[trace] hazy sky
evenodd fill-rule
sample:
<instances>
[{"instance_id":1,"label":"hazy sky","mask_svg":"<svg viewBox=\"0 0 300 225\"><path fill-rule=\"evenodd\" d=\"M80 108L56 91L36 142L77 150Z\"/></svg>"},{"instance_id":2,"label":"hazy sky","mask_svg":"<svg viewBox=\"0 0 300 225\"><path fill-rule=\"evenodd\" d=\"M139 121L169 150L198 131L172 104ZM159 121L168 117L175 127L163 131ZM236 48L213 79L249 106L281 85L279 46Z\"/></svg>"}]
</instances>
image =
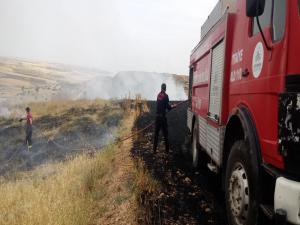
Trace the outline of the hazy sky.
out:
<instances>
[{"instance_id":1,"label":"hazy sky","mask_svg":"<svg viewBox=\"0 0 300 225\"><path fill-rule=\"evenodd\" d=\"M163 72L187 74L190 52L200 39L200 27L218 0L190 0L186 1L180 0L0 0L0 56L25 58L32 59L93 67L114 72L124 70L134 70Z\"/></svg>"}]
</instances>

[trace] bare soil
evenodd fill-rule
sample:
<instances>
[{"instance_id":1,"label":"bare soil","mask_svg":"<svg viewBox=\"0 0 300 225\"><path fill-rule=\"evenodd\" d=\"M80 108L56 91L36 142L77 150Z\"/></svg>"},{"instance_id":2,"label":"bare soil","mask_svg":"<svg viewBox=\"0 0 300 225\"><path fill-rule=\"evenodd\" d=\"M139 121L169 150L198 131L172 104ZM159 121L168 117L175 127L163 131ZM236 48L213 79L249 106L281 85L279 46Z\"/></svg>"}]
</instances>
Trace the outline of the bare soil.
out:
<instances>
[{"instance_id":1,"label":"bare soil","mask_svg":"<svg viewBox=\"0 0 300 225\"><path fill-rule=\"evenodd\" d=\"M136 138L132 150L133 157L137 159L141 158L145 163L146 167L154 178L159 181L161 185L161 189L159 194L150 193L145 191L140 198L140 206L145 212L139 216L140 224L188 224L217 225L226 224L226 220L223 197L217 177L205 168L194 170L191 166L190 160L188 152L189 147L189 143L186 139L187 130L186 125L186 105L182 105L168 114L169 134L171 151L168 155L164 153L164 146L161 145L156 155L152 153L153 133L153 129L150 129ZM135 129L143 128L153 120L155 115L155 102L148 102L150 112L142 114L136 121Z\"/></svg>"}]
</instances>

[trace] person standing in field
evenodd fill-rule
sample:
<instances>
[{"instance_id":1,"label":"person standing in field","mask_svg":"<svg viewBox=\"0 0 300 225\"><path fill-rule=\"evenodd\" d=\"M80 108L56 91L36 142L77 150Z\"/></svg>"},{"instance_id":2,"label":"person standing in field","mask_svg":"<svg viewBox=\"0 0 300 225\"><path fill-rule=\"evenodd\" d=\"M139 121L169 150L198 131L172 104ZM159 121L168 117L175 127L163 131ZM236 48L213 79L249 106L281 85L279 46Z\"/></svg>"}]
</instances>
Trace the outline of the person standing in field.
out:
<instances>
[{"instance_id":1,"label":"person standing in field","mask_svg":"<svg viewBox=\"0 0 300 225\"><path fill-rule=\"evenodd\" d=\"M161 86L161 92L158 94L157 99L155 127L154 140L153 149L153 153L155 154L157 149L159 133L162 128L165 144L165 152L168 153L169 151L168 129L168 127L166 115L167 110L169 111L174 108L176 107L172 105L170 105L168 96L166 93L166 84L163 83Z\"/></svg>"},{"instance_id":2,"label":"person standing in field","mask_svg":"<svg viewBox=\"0 0 300 225\"><path fill-rule=\"evenodd\" d=\"M32 129L33 119L31 111L29 107L28 107L24 110L26 110L26 115L25 117L20 119L20 123L21 122L24 120L26 120L25 131L26 132L25 143L28 147L28 149L29 151L32 147Z\"/></svg>"}]
</instances>

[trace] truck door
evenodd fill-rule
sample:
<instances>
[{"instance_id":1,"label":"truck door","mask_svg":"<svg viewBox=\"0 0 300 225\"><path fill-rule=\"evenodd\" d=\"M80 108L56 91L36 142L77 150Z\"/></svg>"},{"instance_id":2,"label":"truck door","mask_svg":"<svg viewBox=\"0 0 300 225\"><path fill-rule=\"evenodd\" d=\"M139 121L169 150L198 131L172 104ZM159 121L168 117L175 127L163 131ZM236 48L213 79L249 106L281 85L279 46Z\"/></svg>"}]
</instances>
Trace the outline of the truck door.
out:
<instances>
[{"instance_id":1,"label":"truck door","mask_svg":"<svg viewBox=\"0 0 300 225\"><path fill-rule=\"evenodd\" d=\"M224 71L224 39L221 40L212 50L212 54L211 75L210 87L209 102L209 110L208 114L209 118L210 118L218 123L220 121L222 104L223 83Z\"/></svg>"},{"instance_id":2,"label":"truck door","mask_svg":"<svg viewBox=\"0 0 300 225\"><path fill-rule=\"evenodd\" d=\"M285 32L286 22L286 4L290 1L282 0L266 0L265 3L264 13L259 17L260 24L267 43L271 50L267 49L255 18L250 18L246 17L245 11L239 12L236 24L237 28L235 31L233 42L233 51L231 69L231 76L230 95L231 107L237 104L238 102L246 106L255 122L255 126L259 137L263 158L279 164L281 159L278 155L278 96L281 92L283 88L284 76L286 68L286 63L287 45ZM243 0L243 5L247 2Z\"/></svg>"},{"instance_id":3,"label":"truck door","mask_svg":"<svg viewBox=\"0 0 300 225\"><path fill-rule=\"evenodd\" d=\"M246 83L244 85L240 86L239 93L256 93L254 94L271 93L275 94L280 90L279 86L280 84L279 80L281 79L279 75L285 73L285 48L283 41L284 40L286 15L286 0L266 0L264 12L259 18L260 24L267 43L271 50L268 50L264 43L262 36L260 32L255 18L247 19L249 29L244 35L245 37L240 44L244 51L244 55L242 77L239 78Z\"/></svg>"}]
</instances>

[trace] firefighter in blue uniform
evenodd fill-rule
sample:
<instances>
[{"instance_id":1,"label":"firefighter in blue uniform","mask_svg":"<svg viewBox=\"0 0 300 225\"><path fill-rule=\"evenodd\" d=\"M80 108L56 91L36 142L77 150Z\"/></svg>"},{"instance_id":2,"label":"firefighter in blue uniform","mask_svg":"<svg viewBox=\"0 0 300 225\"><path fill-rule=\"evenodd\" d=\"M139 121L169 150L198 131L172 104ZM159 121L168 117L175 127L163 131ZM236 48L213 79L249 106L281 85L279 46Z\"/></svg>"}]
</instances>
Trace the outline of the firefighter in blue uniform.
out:
<instances>
[{"instance_id":1,"label":"firefighter in blue uniform","mask_svg":"<svg viewBox=\"0 0 300 225\"><path fill-rule=\"evenodd\" d=\"M168 127L166 115L166 111L170 111L172 109L176 107L172 105L170 105L168 96L166 93L166 84L163 83L161 86L161 91L158 95L157 98L156 115L155 128L154 139L153 152L156 153L158 142L159 133L162 128L162 130L165 142L165 150L167 154L169 151L168 129Z\"/></svg>"}]
</instances>

